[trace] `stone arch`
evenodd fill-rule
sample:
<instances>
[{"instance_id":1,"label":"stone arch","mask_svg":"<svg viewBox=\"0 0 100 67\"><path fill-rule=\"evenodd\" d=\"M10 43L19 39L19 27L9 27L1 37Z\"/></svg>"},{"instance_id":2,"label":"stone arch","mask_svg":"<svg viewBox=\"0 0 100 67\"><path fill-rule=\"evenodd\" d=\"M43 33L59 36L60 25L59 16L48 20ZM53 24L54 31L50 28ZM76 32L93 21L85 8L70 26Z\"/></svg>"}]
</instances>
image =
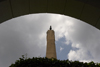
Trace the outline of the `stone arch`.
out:
<instances>
[{"instance_id":1,"label":"stone arch","mask_svg":"<svg viewBox=\"0 0 100 67\"><path fill-rule=\"evenodd\" d=\"M0 0L0 23L1 23L9 19L23 15L37 13L52 13L61 14L73 17L81 20L86 22L91 25L99 29L100 29L100 0Z\"/></svg>"}]
</instances>

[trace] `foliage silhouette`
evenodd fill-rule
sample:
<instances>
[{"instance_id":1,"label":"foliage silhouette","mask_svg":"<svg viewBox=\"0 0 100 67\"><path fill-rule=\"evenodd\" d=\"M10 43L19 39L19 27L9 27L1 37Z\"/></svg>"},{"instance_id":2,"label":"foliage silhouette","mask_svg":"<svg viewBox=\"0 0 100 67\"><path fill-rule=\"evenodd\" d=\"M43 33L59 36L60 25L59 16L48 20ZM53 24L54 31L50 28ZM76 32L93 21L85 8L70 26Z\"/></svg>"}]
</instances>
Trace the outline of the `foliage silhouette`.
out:
<instances>
[{"instance_id":1,"label":"foliage silhouette","mask_svg":"<svg viewBox=\"0 0 100 67\"><path fill-rule=\"evenodd\" d=\"M25 58L23 54L21 59L20 57L19 60L16 60L15 64L12 64L8 67L100 67L100 63L94 63L93 61L88 63L78 62L80 61L73 61L65 60L61 61L63 60L58 60L54 58L51 58L51 59L44 57L46 58L40 58L42 57L36 58L38 57L29 58Z\"/></svg>"}]
</instances>

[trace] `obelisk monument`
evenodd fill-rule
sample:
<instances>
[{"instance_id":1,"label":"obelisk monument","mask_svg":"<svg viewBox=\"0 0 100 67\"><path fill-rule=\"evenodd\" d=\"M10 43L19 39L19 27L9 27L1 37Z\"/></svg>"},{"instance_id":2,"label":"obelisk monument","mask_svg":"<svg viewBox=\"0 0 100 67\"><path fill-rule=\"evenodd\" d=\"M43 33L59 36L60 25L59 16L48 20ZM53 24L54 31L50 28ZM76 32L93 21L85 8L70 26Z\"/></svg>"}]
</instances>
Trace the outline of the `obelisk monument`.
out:
<instances>
[{"instance_id":1,"label":"obelisk monument","mask_svg":"<svg viewBox=\"0 0 100 67\"><path fill-rule=\"evenodd\" d=\"M47 58L56 58L57 60L56 52L55 41L55 37L54 30L53 32L51 25L50 28L47 32L47 42L46 55Z\"/></svg>"}]
</instances>

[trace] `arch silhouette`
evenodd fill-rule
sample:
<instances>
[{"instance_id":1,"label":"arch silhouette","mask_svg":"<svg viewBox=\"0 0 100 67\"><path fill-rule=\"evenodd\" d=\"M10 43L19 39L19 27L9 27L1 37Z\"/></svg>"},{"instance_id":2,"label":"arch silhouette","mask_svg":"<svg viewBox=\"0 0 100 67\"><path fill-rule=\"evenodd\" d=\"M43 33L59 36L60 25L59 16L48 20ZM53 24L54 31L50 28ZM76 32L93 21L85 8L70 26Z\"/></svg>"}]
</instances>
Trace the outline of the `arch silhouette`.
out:
<instances>
[{"instance_id":1,"label":"arch silhouette","mask_svg":"<svg viewBox=\"0 0 100 67\"><path fill-rule=\"evenodd\" d=\"M39 13L54 13L61 14L73 17L81 20L84 21L89 24L99 29L100 29L100 0L0 0L0 23L1 23L9 19L13 19L12 18L28 14Z\"/></svg>"}]
</instances>

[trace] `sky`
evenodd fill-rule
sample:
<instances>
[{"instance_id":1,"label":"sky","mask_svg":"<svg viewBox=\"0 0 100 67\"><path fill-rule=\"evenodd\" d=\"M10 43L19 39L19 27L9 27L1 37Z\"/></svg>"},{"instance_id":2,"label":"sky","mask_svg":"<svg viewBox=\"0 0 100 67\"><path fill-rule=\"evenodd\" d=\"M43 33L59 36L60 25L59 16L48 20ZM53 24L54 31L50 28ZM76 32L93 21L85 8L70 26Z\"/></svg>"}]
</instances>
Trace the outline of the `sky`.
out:
<instances>
[{"instance_id":1,"label":"sky","mask_svg":"<svg viewBox=\"0 0 100 67\"><path fill-rule=\"evenodd\" d=\"M0 67L8 67L17 60L23 56L21 55L24 55L28 57L26 58L39 57L45 57L46 55L46 35L47 29L48 31L51 24L52 28L55 32L55 43L56 47L57 59L62 60L66 60L68 59L73 61L77 60L81 62L88 62L92 61L100 63L100 30L99 30L92 26L82 21L68 16L57 14L44 13L40 13L38 14L31 14L11 19L6 21L1 24L0 25Z\"/></svg>"}]
</instances>

